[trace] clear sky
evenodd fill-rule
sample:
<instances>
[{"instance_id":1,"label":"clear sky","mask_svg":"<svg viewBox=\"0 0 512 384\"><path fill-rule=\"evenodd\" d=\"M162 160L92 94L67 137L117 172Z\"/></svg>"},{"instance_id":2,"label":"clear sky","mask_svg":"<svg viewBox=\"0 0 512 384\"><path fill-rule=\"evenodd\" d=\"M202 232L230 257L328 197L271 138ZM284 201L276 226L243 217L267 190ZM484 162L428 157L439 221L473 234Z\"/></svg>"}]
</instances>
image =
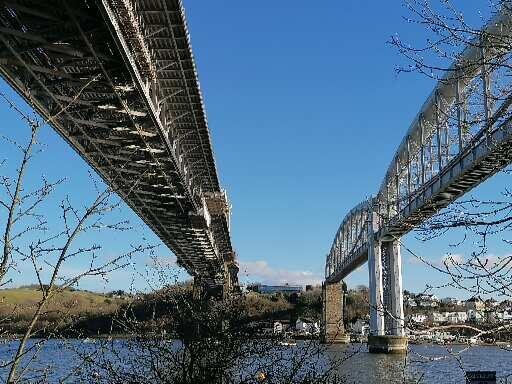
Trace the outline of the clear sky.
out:
<instances>
[{"instance_id":1,"label":"clear sky","mask_svg":"<svg viewBox=\"0 0 512 384\"><path fill-rule=\"evenodd\" d=\"M185 5L221 181L228 192L233 205L232 236L241 264L242 280L299 283L317 282L322 280L325 258L340 221L353 206L377 191L395 150L416 113L434 86L434 82L413 74L396 76L395 67L405 62L387 42L392 34L399 33L402 38L413 43L425 40L424 32L407 24L402 18L408 13L399 1L371 2L356 0L338 1L266 0L255 2L232 0L207 1L185 0ZM79 202L86 198L90 189L86 165L51 129L46 129L41 138L47 147L36 164L51 178L70 177L65 191ZM414 291L423 290L427 282L443 282L442 278L425 266L412 261L404 251L404 287ZM427 244L420 244L408 235L403 241L431 261L440 262L454 236ZM1 133L18 135L24 128L5 104L0 104L0 116L4 123ZM84 284L86 288L99 290L125 288L132 272L117 273L106 285L92 280ZM506 186L506 176L497 176L474 192L483 198L495 196ZM105 239L108 252L117 252L133 238L121 236ZM348 278L349 285L368 284L367 270L363 267ZM140 223L137 232L151 240L156 238ZM139 271L150 262L147 257L136 261L134 269ZM466 3L464 10L478 21L477 9ZM34 277L23 270L17 274L25 283ZM495 245L494 254L507 253L502 245ZM170 253L162 246L158 251L164 258ZM133 216L127 207L120 216ZM1 91L10 92L2 82ZM440 294L456 294L446 289Z\"/></svg>"}]
</instances>

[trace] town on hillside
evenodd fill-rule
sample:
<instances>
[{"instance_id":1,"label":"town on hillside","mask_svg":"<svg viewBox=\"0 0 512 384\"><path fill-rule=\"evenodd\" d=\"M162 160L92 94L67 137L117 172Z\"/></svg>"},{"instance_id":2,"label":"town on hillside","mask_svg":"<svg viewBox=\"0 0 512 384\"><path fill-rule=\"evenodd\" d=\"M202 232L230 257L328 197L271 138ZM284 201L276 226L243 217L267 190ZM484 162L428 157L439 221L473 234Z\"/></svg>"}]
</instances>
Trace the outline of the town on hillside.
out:
<instances>
[{"instance_id":1,"label":"town on hillside","mask_svg":"<svg viewBox=\"0 0 512 384\"><path fill-rule=\"evenodd\" d=\"M470 343L474 344L487 343L507 343L512 340L510 332L492 332L488 331L503 325L512 323L512 301L506 300L500 302L491 298L483 300L479 295L463 300L452 297L440 298L430 293L413 293L404 289L404 303L406 331L411 343ZM293 307L294 311L275 310L268 318L263 332L283 335L287 337L302 338L315 338L319 336L321 324L321 287L309 285L304 288L297 285L273 285L254 284L243 287L245 294L269 297L274 300L283 299ZM346 291L344 307L344 317L345 327L353 342L365 342L369 332L368 287L360 286ZM480 336L475 335L476 331L470 331L464 324L483 331Z\"/></svg>"}]
</instances>

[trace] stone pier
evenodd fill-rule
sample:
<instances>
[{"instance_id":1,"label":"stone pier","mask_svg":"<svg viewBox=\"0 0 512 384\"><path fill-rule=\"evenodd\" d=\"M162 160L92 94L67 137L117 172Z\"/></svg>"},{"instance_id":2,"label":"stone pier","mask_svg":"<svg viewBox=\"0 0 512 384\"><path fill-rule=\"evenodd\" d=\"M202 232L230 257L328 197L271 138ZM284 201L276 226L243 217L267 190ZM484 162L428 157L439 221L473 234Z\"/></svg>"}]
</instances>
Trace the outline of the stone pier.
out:
<instances>
[{"instance_id":1,"label":"stone pier","mask_svg":"<svg viewBox=\"0 0 512 384\"><path fill-rule=\"evenodd\" d=\"M344 301L343 282L338 282L334 283L324 282L322 286L322 293L323 309L322 320L321 341L328 344L337 343L348 343L350 340L349 336L345 332L343 321L343 311Z\"/></svg>"}]
</instances>

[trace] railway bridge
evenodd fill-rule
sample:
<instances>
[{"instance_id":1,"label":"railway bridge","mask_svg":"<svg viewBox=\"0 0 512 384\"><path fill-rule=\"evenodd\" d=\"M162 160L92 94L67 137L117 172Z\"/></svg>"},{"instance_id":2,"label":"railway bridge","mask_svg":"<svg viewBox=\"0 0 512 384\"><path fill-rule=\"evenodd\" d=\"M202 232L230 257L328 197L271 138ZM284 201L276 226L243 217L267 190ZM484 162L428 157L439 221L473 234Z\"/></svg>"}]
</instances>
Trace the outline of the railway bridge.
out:
<instances>
[{"instance_id":1,"label":"railway bridge","mask_svg":"<svg viewBox=\"0 0 512 384\"><path fill-rule=\"evenodd\" d=\"M213 154L211 140L183 7L181 0L1 0L0 5L0 74L62 137L144 221L175 254L179 265L185 268L201 286L219 292L228 293L237 288L238 267L230 236L230 219L231 207L225 190L221 188Z\"/></svg>"},{"instance_id":2,"label":"railway bridge","mask_svg":"<svg viewBox=\"0 0 512 384\"><path fill-rule=\"evenodd\" d=\"M368 260L370 298L370 334L368 341L370 352L400 352L406 350L407 342L405 337L400 244L400 238L473 188L512 162L512 126L511 122L512 88L509 71L511 61L512 33L512 14L504 9L492 19L482 30L479 38L467 46L458 59L438 83L419 111L403 138L388 168L378 192L372 197L355 206L344 218L337 231L325 264L325 281L323 285L323 337L326 342L347 342L348 338L343 329L343 304L342 279Z\"/></svg>"}]
</instances>

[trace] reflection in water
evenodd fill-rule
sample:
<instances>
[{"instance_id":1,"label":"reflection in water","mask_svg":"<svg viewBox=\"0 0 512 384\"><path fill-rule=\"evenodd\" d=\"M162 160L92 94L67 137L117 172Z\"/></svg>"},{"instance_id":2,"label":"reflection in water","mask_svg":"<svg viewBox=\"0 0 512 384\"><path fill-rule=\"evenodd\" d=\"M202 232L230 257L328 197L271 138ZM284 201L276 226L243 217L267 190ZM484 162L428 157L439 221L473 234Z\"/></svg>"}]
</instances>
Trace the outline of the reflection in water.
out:
<instances>
[{"instance_id":1,"label":"reflection in water","mask_svg":"<svg viewBox=\"0 0 512 384\"><path fill-rule=\"evenodd\" d=\"M329 357L335 361L341 357L344 360L336 370L338 374L342 377L349 383L405 383L414 382L404 370L405 364L405 355L401 355L369 354L365 344L353 344L349 346L338 345L329 347L328 350Z\"/></svg>"},{"instance_id":2,"label":"reflection in water","mask_svg":"<svg viewBox=\"0 0 512 384\"><path fill-rule=\"evenodd\" d=\"M368 353L365 345L353 344L349 346L331 347L329 353L335 356L351 356L340 365L339 371L346 379L348 383L367 383L371 384L389 383L456 384L466 383L464 371L471 370L487 370L496 371L499 378L498 383L511 383L506 378L512 375L512 351L492 346L474 346L468 349L461 346L421 345L410 345L407 355L395 355L373 354Z\"/></svg>"}]
</instances>

